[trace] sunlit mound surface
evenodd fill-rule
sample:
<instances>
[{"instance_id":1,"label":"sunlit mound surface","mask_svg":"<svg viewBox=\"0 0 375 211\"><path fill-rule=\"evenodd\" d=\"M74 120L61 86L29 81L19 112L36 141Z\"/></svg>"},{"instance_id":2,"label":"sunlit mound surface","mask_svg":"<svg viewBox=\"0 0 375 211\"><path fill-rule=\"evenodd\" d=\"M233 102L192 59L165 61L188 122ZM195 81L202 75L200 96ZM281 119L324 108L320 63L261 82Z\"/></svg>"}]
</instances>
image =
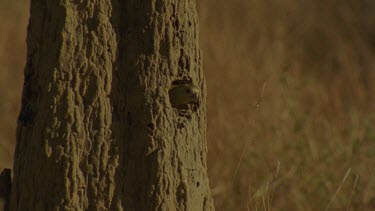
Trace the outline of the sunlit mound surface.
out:
<instances>
[{"instance_id":1,"label":"sunlit mound surface","mask_svg":"<svg viewBox=\"0 0 375 211\"><path fill-rule=\"evenodd\" d=\"M370 0L329 1L319 0L298 1L294 0L271 1L257 0L207 0L197 2L200 16L200 45L203 51L204 67L208 88L208 108L209 176L217 210L323 210L328 208L338 210L375 210L375 205L375 129L374 99L375 87L374 53L375 49L375 2ZM20 106L24 64L26 59L25 44L29 1L0 1L0 67L0 144L0 168L11 167L15 140L16 121Z\"/></svg>"}]
</instances>

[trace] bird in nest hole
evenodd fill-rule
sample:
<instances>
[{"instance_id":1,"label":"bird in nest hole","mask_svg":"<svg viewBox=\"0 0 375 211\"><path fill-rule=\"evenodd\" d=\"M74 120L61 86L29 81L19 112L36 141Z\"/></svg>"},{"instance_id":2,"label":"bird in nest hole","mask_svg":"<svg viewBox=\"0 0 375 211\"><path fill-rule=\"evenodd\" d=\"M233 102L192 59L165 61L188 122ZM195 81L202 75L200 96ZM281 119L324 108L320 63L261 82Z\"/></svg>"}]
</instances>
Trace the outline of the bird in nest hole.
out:
<instances>
[{"instance_id":1,"label":"bird in nest hole","mask_svg":"<svg viewBox=\"0 0 375 211\"><path fill-rule=\"evenodd\" d=\"M197 86L190 84L180 84L178 85L172 85L172 86L169 91L169 96L172 107L179 107L184 106L190 104L198 103L199 101L200 94L200 90Z\"/></svg>"}]
</instances>

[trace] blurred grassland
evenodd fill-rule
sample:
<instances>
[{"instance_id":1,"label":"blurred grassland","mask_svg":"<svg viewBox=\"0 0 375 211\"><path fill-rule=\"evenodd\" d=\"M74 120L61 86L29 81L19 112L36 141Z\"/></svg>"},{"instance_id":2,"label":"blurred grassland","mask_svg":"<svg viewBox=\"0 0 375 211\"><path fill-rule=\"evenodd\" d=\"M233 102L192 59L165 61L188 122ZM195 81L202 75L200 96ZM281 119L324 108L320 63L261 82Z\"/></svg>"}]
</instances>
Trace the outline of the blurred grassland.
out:
<instances>
[{"instance_id":1,"label":"blurred grassland","mask_svg":"<svg viewBox=\"0 0 375 211\"><path fill-rule=\"evenodd\" d=\"M371 0L351 0L341 1L307 0L303 1L293 0L198 0L200 19L200 37L208 86L208 108L209 176L217 210L312 210L375 210L375 9L375 2ZM28 1L22 0L16 1L0 0L0 110L0 168L11 166L15 135L15 126L20 104L25 56L25 42L28 13Z\"/></svg>"},{"instance_id":2,"label":"blurred grassland","mask_svg":"<svg viewBox=\"0 0 375 211\"><path fill-rule=\"evenodd\" d=\"M14 147L16 122L20 106L23 81L23 71L26 60L26 35L28 14L28 1L24 0L16 1L4 0L0 0L0 82L0 156L0 168L11 167Z\"/></svg>"}]
</instances>

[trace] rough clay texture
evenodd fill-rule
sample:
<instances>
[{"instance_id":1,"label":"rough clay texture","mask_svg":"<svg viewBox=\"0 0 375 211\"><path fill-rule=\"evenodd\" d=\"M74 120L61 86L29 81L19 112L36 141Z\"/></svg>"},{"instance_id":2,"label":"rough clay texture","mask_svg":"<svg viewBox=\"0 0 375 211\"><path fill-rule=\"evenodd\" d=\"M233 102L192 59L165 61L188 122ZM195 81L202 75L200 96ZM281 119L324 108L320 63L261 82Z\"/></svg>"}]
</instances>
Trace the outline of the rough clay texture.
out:
<instances>
[{"instance_id":1,"label":"rough clay texture","mask_svg":"<svg viewBox=\"0 0 375 211\"><path fill-rule=\"evenodd\" d=\"M111 12L111 1L53 1L43 0L31 2L31 14L28 31L28 53L21 113L18 122L14 170L14 183L11 199L11 210L103 210L110 206L115 184L114 179L115 169L117 165L118 154L111 152L113 141L111 137L111 108L109 96L111 89L112 65L116 54L115 49L116 43L115 36L109 20L109 16Z\"/></svg>"},{"instance_id":2,"label":"rough clay texture","mask_svg":"<svg viewBox=\"0 0 375 211\"><path fill-rule=\"evenodd\" d=\"M214 210L208 182L206 160L206 90L198 41L198 24L195 0L150 0L146 1L130 0L125 1L113 0L65 0L55 1L31 1L31 14L28 32L28 52L21 112L18 120L17 139L10 210L204 210ZM169 101L168 91L174 81L185 81L201 88L200 104L180 109L172 108Z\"/></svg>"}]
</instances>

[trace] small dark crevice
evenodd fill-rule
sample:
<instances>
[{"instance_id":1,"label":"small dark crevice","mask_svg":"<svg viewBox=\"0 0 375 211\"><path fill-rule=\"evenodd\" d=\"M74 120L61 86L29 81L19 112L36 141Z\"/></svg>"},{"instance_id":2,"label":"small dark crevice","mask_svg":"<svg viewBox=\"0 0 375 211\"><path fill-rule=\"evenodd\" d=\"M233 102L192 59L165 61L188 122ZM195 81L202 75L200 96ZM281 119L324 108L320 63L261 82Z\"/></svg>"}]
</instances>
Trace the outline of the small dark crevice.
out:
<instances>
[{"instance_id":1,"label":"small dark crevice","mask_svg":"<svg viewBox=\"0 0 375 211\"><path fill-rule=\"evenodd\" d=\"M181 48L180 51L180 55L178 63L179 69L181 71L185 71L185 73L188 69L189 70L190 65L188 59L189 61L188 54L187 56L183 48Z\"/></svg>"},{"instance_id":2,"label":"small dark crevice","mask_svg":"<svg viewBox=\"0 0 375 211\"><path fill-rule=\"evenodd\" d=\"M181 210L185 210L186 208L187 202L188 204L188 200L187 195L188 197L187 190L187 185L183 183L179 183L181 184L178 187L177 192L176 196L177 194L177 199L181 208L183 209Z\"/></svg>"},{"instance_id":3,"label":"small dark crevice","mask_svg":"<svg viewBox=\"0 0 375 211\"><path fill-rule=\"evenodd\" d=\"M192 108L188 105L185 106L187 107L179 107L178 110L179 108L178 112L178 116L182 118L186 118L187 120L191 120L191 118L192 112L188 109Z\"/></svg>"},{"instance_id":4,"label":"small dark crevice","mask_svg":"<svg viewBox=\"0 0 375 211\"><path fill-rule=\"evenodd\" d=\"M178 122L177 125L177 129L183 129L185 126L185 124L181 122Z\"/></svg>"},{"instance_id":5,"label":"small dark crevice","mask_svg":"<svg viewBox=\"0 0 375 211\"><path fill-rule=\"evenodd\" d=\"M192 84L192 78L184 77L183 78L178 80L174 80L172 83L172 85L177 85L188 84Z\"/></svg>"},{"instance_id":6,"label":"small dark crevice","mask_svg":"<svg viewBox=\"0 0 375 211\"><path fill-rule=\"evenodd\" d=\"M147 127L152 131L156 130L155 129L155 127L153 123L149 123L148 125L147 123Z\"/></svg>"},{"instance_id":7,"label":"small dark crevice","mask_svg":"<svg viewBox=\"0 0 375 211\"><path fill-rule=\"evenodd\" d=\"M173 20L173 25L174 29L176 29L177 32L178 30L180 26L180 25L179 21L177 17L176 16L174 22Z\"/></svg>"}]
</instances>

